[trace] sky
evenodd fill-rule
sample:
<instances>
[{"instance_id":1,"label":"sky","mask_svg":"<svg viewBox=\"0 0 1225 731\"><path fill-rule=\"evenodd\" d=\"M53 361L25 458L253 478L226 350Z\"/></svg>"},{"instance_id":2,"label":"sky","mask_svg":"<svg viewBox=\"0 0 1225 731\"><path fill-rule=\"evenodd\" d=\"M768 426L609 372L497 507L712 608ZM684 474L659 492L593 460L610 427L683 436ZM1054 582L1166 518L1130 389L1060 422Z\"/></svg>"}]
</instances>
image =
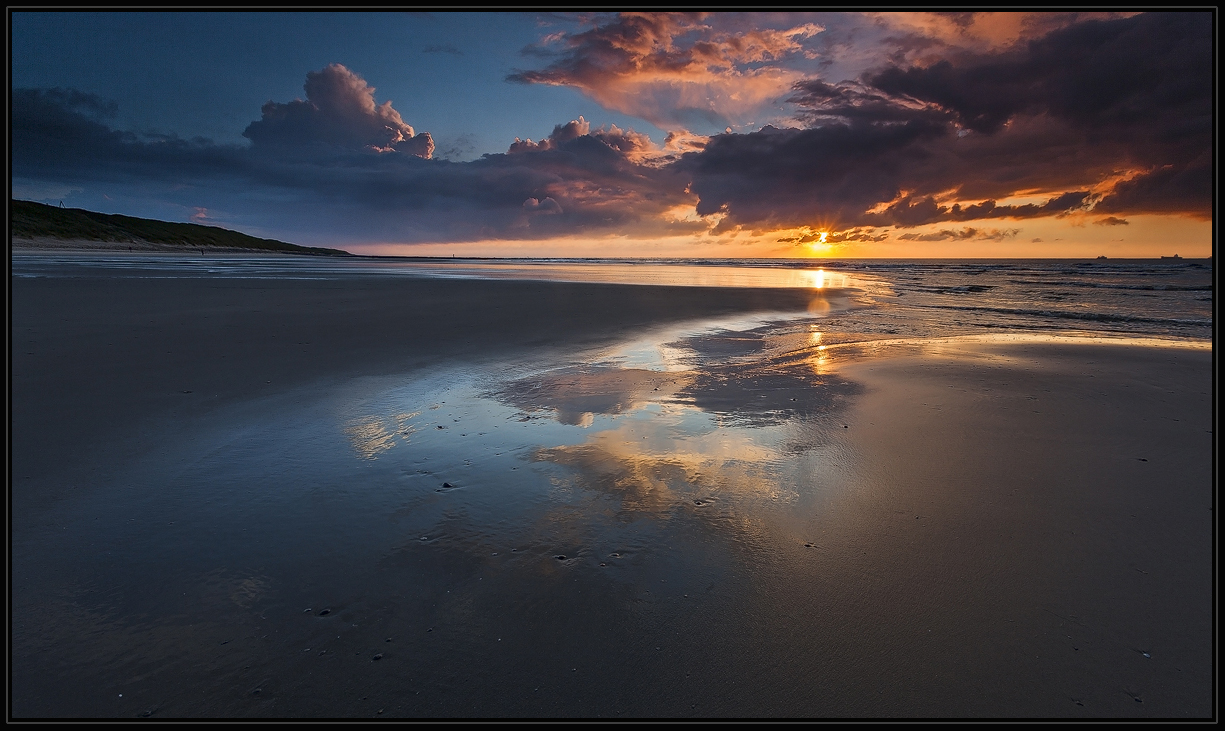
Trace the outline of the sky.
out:
<instances>
[{"instance_id":1,"label":"sky","mask_svg":"<svg viewBox=\"0 0 1225 731\"><path fill-rule=\"evenodd\" d=\"M97 211L220 226L258 236L367 254L488 256L773 257L1110 257L1210 256L1212 248L1214 14L1210 12L1126 13L443 13L11 12L11 196Z\"/></svg>"}]
</instances>

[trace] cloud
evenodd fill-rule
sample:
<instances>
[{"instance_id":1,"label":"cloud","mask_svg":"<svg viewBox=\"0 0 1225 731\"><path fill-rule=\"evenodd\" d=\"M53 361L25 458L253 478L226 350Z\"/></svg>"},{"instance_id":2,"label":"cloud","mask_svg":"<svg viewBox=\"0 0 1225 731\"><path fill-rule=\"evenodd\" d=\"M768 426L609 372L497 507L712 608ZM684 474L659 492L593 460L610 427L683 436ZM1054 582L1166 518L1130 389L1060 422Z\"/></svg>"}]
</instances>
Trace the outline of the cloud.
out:
<instances>
[{"instance_id":1,"label":"cloud","mask_svg":"<svg viewBox=\"0 0 1225 731\"><path fill-rule=\"evenodd\" d=\"M696 210L703 215L724 214L719 230L787 228L818 223L828 231L858 226L915 226L943 221L1041 217L1083 211L1123 214L1145 212L1211 217L1212 75L1212 15L1203 13L1153 13L1118 19L1078 21L999 50L960 53L925 66L887 63L850 82L831 84L816 78L797 82L790 100L800 108L805 128L765 128L750 134L714 135L700 152L686 154L678 165L692 176L691 189L701 198ZM1044 197L1041 203L1007 204L1000 199Z\"/></svg>"},{"instance_id":2,"label":"cloud","mask_svg":"<svg viewBox=\"0 0 1225 731\"><path fill-rule=\"evenodd\" d=\"M382 152L400 152L426 159L433 155L434 144L429 132L417 133L387 101L380 105L374 101L374 89L359 76L340 64L333 63L320 71L308 73L304 88L307 98L286 103L270 101L263 106L261 119L250 124L242 134L260 148L297 149L324 146L345 149L367 149Z\"/></svg>"},{"instance_id":3,"label":"cloud","mask_svg":"<svg viewBox=\"0 0 1225 731\"><path fill-rule=\"evenodd\" d=\"M819 231L807 230L794 236L776 239L780 243L790 243L796 245L811 243L827 243L832 244L852 242L879 242L889 238L889 232L881 232L876 229L870 228L854 228L843 231Z\"/></svg>"},{"instance_id":4,"label":"cloud","mask_svg":"<svg viewBox=\"0 0 1225 731\"><path fill-rule=\"evenodd\" d=\"M625 13L610 17L598 17L594 28L580 32L560 32L525 50L527 55L553 59L543 70L520 70L506 77L511 82L575 87L607 108L642 118L665 129L721 128L746 121L764 105L785 94L801 74L778 65L780 60L805 52L804 42L824 29L810 22L781 28L755 27L718 28L718 24L743 23L734 16L707 17L691 13Z\"/></svg>"},{"instance_id":5,"label":"cloud","mask_svg":"<svg viewBox=\"0 0 1225 731\"><path fill-rule=\"evenodd\" d=\"M983 53L1046 35L1055 30L1089 20L1114 19L1129 17L1137 13L1129 12L956 12L867 13L880 26L886 28L896 49L894 61L925 64L951 51L962 50Z\"/></svg>"},{"instance_id":6,"label":"cloud","mask_svg":"<svg viewBox=\"0 0 1225 731\"><path fill-rule=\"evenodd\" d=\"M581 115L577 120L573 120L565 124L555 126L551 134L537 143L530 139L524 140L517 138L509 147L508 154L539 152L558 149L564 144L582 137L587 137L596 140L621 153L631 160L641 162L658 158L674 159L674 156L668 156L646 135L631 130L622 130L614 124L592 130L590 123Z\"/></svg>"},{"instance_id":7,"label":"cloud","mask_svg":"<svg viewBox=\"0 0 1225 731\"><path fill-rule=\"evenodd\" d=\"M1001 241L1015 238L1019 232L1019 229L998 230L1000 229L981 230L974 228L967 228L960 231L950 229L940 230L932 233L924 234L909 233L898 236L900 240L918 241L926 242L952 240L956 241L975 240Z\"/></svg>"},{"instance_id":8,"label":"cloud","mask_svg":"<svg viewBox=\"0 0 1225 731\"><path fill-rule=\"evenodd\" d=\"M532 214L554 215L563 213L560 205L556 200L551 197L547 197L543 200L539 200L535 198L529 198L523 202L523 206L524 210Z\"/></svg>"},{"instance_id":9,"label":"cloud","mask_svg":"<svg viewBox=\"0 0 1225 731\"><path fill-rule=\"evenodd\" d=\"M475 156L476 147L474 134L463 133L456 136L439 141L440 149L436 147L434 157L449 159L459 159Z\"/></svg>"},{"instance_id":10,"label":"cloud","mask_svg":"<svg viewBox=\"0 0 1225 731\"><path fill-rule=\"evenodd\" d=\"M1132 214L1151 213L1161 214L1180 213L1207 220L1212 219L1212 185L1213 173L1209 148L1206 144L1199 157L1186 164L1173 163L1165 164L1118 183L1094 208L1095 212Z\"/></svg>"},{"instance_id":11,"label":"cloud","mask_svg":"<svg viewBox=\"0 0 1225 731\"><path fill-rule=\"evenodd\" d=\"M1130 225L1127 220L1112 216L1110 216L1094 221L1095 225L1111 226L1126 225Z\"/></svg>"}]
</instances>

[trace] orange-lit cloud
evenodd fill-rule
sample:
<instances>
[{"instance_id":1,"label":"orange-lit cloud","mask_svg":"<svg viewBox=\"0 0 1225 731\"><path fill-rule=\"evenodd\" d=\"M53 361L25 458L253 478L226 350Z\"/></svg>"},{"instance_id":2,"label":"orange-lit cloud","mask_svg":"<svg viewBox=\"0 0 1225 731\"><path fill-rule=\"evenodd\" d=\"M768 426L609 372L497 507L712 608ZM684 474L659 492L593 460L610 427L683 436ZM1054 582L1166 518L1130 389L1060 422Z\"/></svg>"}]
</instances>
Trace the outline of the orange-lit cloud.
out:
<instances>
[{"instance_id":1,"label":"orange-lit cloud","mask_svg":"<svg viewBox=\"0 0 1225 731\"><path fill-rule=\"evenodd\" d=\"M676 13L626 13L590 30L552 35L532 50L553 60L545 69L517 71L508 78L515 82L576 87L607 108L643 118L664 129L692 129L696 122L717 127L742 124L766 103L784 95L803 74L776 64L787 56L806 53L804 42L824 29L810 22L779 29L759 28L720 31L700 15Z\"/></svg>"}]
</instances>

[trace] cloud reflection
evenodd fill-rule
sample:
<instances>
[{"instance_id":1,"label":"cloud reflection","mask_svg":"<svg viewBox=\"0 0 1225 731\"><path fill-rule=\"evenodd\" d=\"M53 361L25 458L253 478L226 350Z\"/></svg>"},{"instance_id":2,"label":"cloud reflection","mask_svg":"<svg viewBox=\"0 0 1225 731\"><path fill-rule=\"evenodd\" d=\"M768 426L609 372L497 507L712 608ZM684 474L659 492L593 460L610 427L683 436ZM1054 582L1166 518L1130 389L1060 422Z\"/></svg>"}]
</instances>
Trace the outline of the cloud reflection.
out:
<instances>
[{"instance_id":1,"label":"cloud reflection","mask_svg":"<svg viewBox=\"0 0 1225 731\"><path fill-rule=\"evenodd\" d=\"M402 439L406 442L413 429L409 422L420 413L399 413L389 416L366 416L350 420L343 429L353 448L362 459L374 460L381 454L393 448Z\"/></svg>"},{"instance_id":2,"label":"cloud reflection","mask_svg":"<svg viewBox=\"0 0 1225 731\"><path fill-rule=\"evenodd\" d=\"M847 398L861 392L859 385L840 378L828 369L820 333L805 324L804 332L770 336L758 331L706 333L667 344L685 351L686 371L658 371L610 366L547 373L507 384L495 397L526 412L551 411L559 423L591 428L596 413L614 417L615 426L590 433L581 443L533 449L531 460L570 467L572 484L619 500L618 514L663 514L712 506L719 499L789 499L797 488L793 482L779 478L780 466L794 453L822 446L822 424L831 424Z\"/></svg>"},{"instance_id":3,"label":"cloud reflection","mask_svg":"<svg viewBox=\"0 0 1225 731\"><path fill-rule=\"evenodd\" d=\"M621 513L665 514L682 505L698 508L713 504L720 494L774 498L784 494L774 470L775 450L753 436L733 430L715 429L712 421L693 408L675 407L663 415L642 414L615 428L594 433L582 444L537 449L532 455L533 461L548 462L573 468L575 485L617 497ZM705 433L693 433L695 424L710 429Z\"/></svg>"}]
</instances>

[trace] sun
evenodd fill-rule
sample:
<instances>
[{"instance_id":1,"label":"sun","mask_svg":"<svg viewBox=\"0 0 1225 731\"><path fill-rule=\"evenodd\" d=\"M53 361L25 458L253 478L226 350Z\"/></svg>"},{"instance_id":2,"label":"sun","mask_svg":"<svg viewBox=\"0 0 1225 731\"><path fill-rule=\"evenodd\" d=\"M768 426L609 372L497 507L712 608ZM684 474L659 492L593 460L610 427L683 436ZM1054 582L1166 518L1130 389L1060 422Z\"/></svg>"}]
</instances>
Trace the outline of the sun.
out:
<instances>
[{"instance_id":1,"label":"sun","mask_svg":"<svg viewBox=\"0 0 1225 731\"><path fill-rule=\"evenodd\" d=\"M808 246L812 255L825 255L829 254L832 248L832 244L828 243L827 239L829 235L829 231L820 231L816 240L809 242Z\"/></svg>"}]
</instances>

